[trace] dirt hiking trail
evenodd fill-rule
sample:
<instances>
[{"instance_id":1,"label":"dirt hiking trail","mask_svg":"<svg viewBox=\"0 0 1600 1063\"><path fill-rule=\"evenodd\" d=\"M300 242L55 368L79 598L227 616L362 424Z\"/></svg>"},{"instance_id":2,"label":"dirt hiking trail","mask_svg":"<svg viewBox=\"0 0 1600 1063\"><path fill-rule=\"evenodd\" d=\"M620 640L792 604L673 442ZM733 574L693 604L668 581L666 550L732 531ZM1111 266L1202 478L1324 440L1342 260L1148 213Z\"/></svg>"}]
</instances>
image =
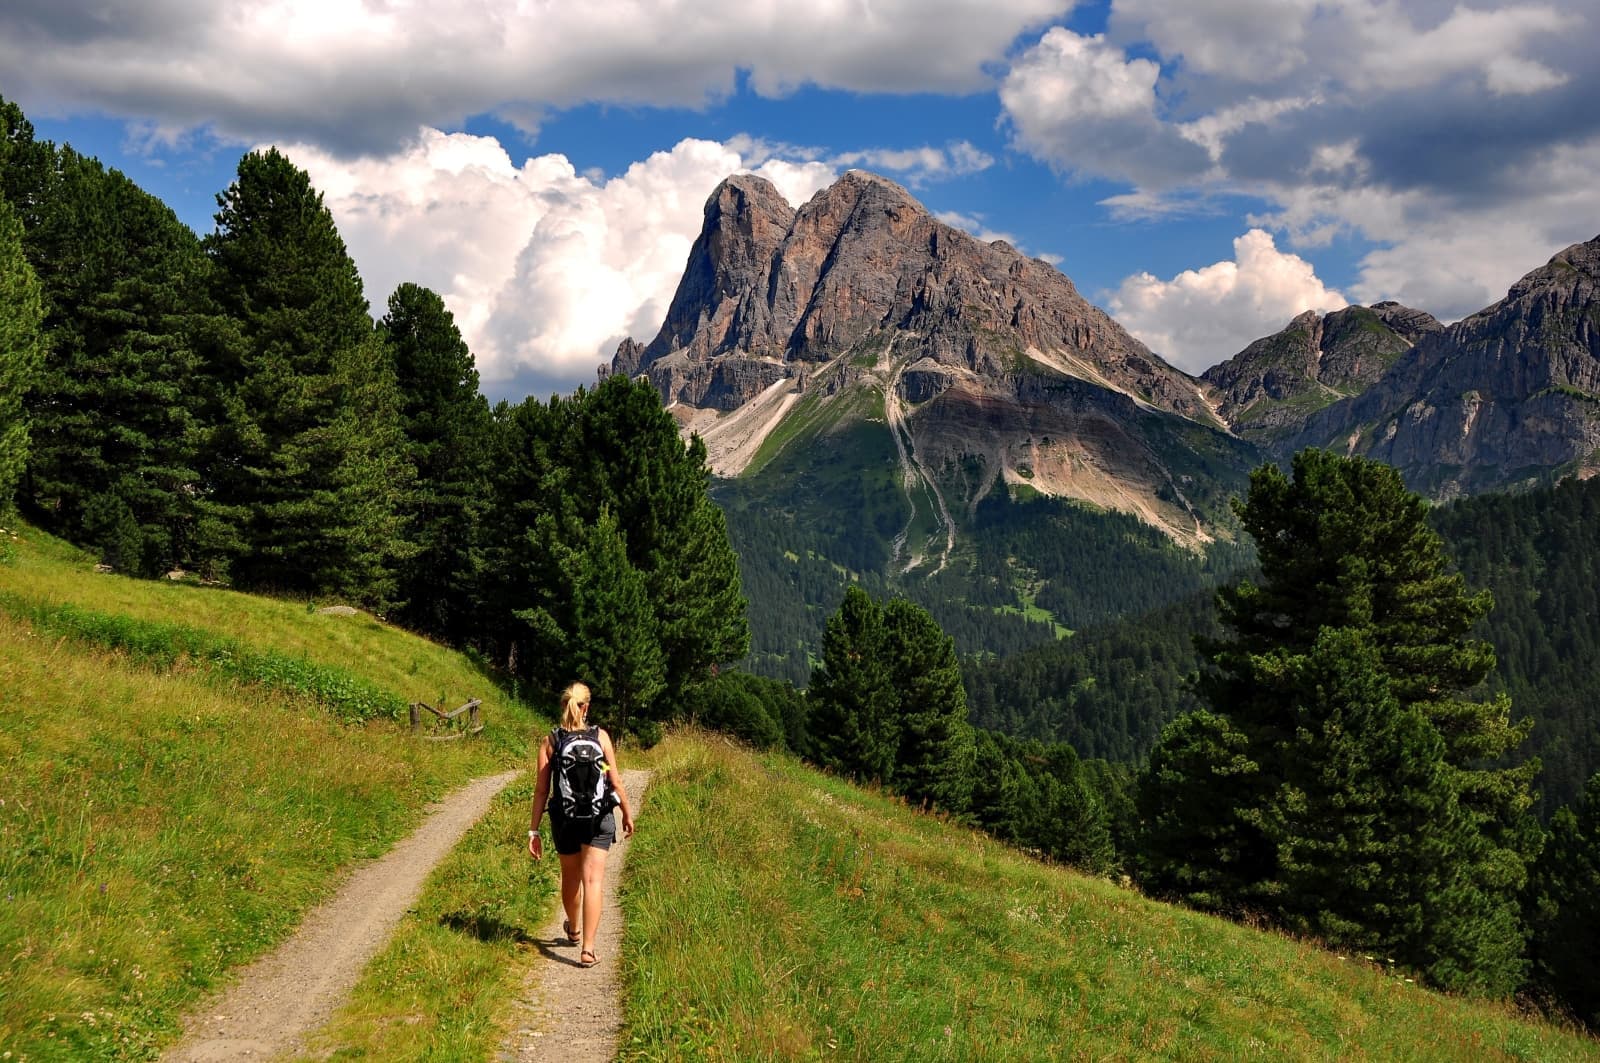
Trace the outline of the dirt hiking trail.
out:
<instances>
[{"instance_id":1,"label":"dirt hiking trail","mask_svg":"<svg viewBox=\"0 0 1600 1063\"><path fill-rule=\"evenodd\" d=\"M299 1048L303 1036L325 1024L417 897L428 874L489 808L494 797L520 773L513 771L478 779L430 807L422 824L381 858L358 869L330 900L310 913L296 932L277 949L240 970L227 990L202 1002L185 1020L186 1034L163 1058L171 1063L230 1060L263 1060ZM603 932L602 941L614 940Z\"/></svg>"},{"instance_id":2,"label":"dirt hiking trail","mask_svg":"<svg viewBox=\"0 0 1600 1063\"><path fill-rule=\"evenodd\" d=\"M534 961L510 1017L512 1028L497 1058L503 1063L584 1063L614 1059L621 1026L621 996L618 959L624 916L618 901L618 887L630 842L620 837L607 857L600 928L595 946L598 962L591 968L578 967L578 945L568 945L559 898L549 920L534 937L541 956ZM641 770L623 770L623 783L637 822L643 825L644 795L652 773ZM545 859L556 859L552 849Z\"/></svg>"}]
</instances>

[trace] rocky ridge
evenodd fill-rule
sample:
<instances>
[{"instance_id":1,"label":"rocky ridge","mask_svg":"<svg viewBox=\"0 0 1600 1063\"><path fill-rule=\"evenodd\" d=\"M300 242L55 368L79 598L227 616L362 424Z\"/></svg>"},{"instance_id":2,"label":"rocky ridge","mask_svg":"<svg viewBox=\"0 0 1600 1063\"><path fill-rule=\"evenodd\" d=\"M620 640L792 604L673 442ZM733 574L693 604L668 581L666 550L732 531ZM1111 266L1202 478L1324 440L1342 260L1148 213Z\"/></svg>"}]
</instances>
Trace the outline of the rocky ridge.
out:
<instances>
[{"instance_id":1,"label":"rocky ridge","mask_svg":"<svg viewBox=\"0 0 1600 1063\"><path fill-rule=\"evenodd\" d=\"M1232 440L1195 379L1168 365L1082 296L1060 271L999 241L985 243L938 221L898 184L855 170L794 210L769 182L751 175L730 176L707 199L704 223L662 327L650 343L623 342L611 370L650 378L684 427L705 439L713 471L728 477L748 470L780 425L839 396L866 390L882 395L883 420L893 431L909 480L933 493L938 511L959 513L1002 482L1127 510L1191 543L1208 537L1207 521L1185 494L1187 470L1216 461L1234 475L1260 456ZM1174 425L1203 426L1197 443ZM1173 457L1172 447L1205 452ZM948 525L935 538L953 542Z\"/></svg>"},{"instance_id":2,"label":"rocky ridge","mask_svg":"<svg viewBox=\"0 0 1600 1063\"><path fill-rule=\"evenodd\" d=\"M1368 456L1396 466L1414 489L1441 499L1468 493L1520 486L1566 474L1589 475L1600 470L1600 238L1570 246L1512 286L1506 298L1438 332L1428 333L1362 394L1314 413L1301 429L1278 443L1284 453L1310 444Z\"/></svg>"},{"instance_id":3,"label":"rocky ridge","mask_svg":"<svg viewBox=\"0 0 1600 1063\"><path fill-rule=\"evenodd\" d=\"M1281 332L1255 341L1240 353L1206 371L1200 378L1219 412L1240 436L1264 443L1303 426L1307 417L1318 409L1362 392L1420 339L1444 330L1432 315L1391 302L1379 302L1369 307L1351 306L1323 315L1311 310L1296 316Z\"/></svg>"}]
</instances>

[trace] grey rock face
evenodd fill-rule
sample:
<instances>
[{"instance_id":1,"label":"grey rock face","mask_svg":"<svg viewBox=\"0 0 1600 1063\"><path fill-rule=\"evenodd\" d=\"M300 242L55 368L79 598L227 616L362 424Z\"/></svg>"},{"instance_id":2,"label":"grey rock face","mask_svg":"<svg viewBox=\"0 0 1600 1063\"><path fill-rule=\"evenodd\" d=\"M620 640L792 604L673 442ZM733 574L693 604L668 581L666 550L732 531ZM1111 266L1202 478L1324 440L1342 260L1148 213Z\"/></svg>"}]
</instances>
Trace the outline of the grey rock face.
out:
<instances>
[{"instance_id":1,"label":"grey rock face","mask_svg":"<svg viewBox=\"0 0 1600 1063\"><path fill-rule=\"evenodd\" d=\"M1439 332L1430 332L1363 394L1316 413L1301 432L1285 441L1284 451L1305 445L1324 445L1377 458L1397 466L1414 488L1442 498L1467 492L1512 486L1570 471L1588 471L1600 467L1600 239L1567 248L1513 286L1503 300Z\"/></svg>"},{"instance_id":2,"label":"grey rock face","mask_svg":"<svg viewBox=\"0 0 1600 1063\"><path fill-rule=\"evenodd\" d=\"M1241 436L1265 442L1300 429L1314 411L1365 389L1421 337L1441 332L1443 327L1432 315L1390 301L1368 307L1352 306L1321 316L1311 310L1296 316L1282 332L1257 340L1236 356L1208 370L1201 378L1216 398L1220 412Z\"/></svg>"},{"instance_id":3,"label":"grey rock face","mask_svg":"<svg viewBox=\"0 0 1600 1063\"><path fill-rule=\"evenodd\" d=\"M641 354L625 343L612 363L615 371L648 373L667 399L691 402L701 376L689 366L726 359L773 359L800 377L811 367L853 351L867 355L890 347L899 359L920 360L997 379L1013 370L1029 348L1063 352L1089 361L1106 380L1163 410L1211 421L1193 381L1149 352L1103 312L1084 301L1068 279L1046 263L1026 258L1002 242L983 243L936 220L899 185L875 175L853 170L794 212L765 180L746 174L726 179L707 201L704 224L662 329ZM939 376L915 378L920 394ZM747 381L754 388L766 377L758 373Z\"/></svg>"}]
</instances>

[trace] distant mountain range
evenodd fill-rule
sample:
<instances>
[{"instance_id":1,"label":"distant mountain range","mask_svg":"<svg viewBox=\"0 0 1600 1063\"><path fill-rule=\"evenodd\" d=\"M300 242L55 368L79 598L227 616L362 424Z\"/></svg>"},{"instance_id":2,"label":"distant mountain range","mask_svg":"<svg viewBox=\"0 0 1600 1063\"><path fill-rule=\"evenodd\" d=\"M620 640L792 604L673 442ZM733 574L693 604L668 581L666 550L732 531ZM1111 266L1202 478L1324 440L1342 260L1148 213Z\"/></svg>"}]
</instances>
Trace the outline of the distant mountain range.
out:
<instances>
[{"instance_id":1,"label":"distant mountain range","mask_svg":"<svg viewBox=\"0 0 1600 1063\"><path fill-rule=\"evenodd\" d=\"M1274 449L1279 455L1307 445L1368 455L1397 467L1413 489L1436 498L1531 486L1571 475L1586 477L1600 471L1600 239L1570 246L1516 283L1504 299L1440 331L1425 333L1364 391L1311 414L1302 425L1275 438Z\"/></svg>"},{"instance_id":2,"label":"distant mountain range","mask_svg":"<svg viewBox=\"0 0 1600 1063\"><path fill-rule=\"evenodd\" d=\"M650 344L623 341L611 370L650 378L682 426L705 440L713 472L739 486L729 495L803 528L847 524L851 508L864 511L862 534L881 540L882 551L851 549L856 565L880 564L892 577L943 575L952 564L979 580L984 545L971 542L985 505L1023 507L1003 520L1013 530L1033 515L1060 526L1061 505L1026 508L1042 498L1133 516L1196 558L1238 536L1226 499L1242 490L1249 469L1312 444L1394 463L1413 487L1438 499L1600 471L1600 239L1568 248L1514 286L1505 300L1447 328L1426 312L1390 303L1301 316L1195 379L1168 364L1081 296L1066 275L1000 241L985 243L940 222L898 184L853 170L797 210L761 177L731 176L715 189L666 320ZM1012 603L1026 612L1039 588L1075 577L1008 554Z\"/></svg>"}]
</instances>

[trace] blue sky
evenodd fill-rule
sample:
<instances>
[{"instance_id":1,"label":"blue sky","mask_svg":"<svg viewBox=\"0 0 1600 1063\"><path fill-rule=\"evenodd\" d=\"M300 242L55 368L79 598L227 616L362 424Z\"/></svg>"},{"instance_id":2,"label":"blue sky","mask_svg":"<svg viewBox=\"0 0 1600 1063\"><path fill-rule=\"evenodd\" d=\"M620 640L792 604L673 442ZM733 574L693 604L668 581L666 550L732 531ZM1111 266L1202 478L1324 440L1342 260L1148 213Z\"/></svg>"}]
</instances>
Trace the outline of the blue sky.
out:
<instances>
[{"instance_id":1,"label":"blue sky","mask_svg":"<svg viewBox=\"0 0 1600 1063\"><path fill-rule=\"evenodd\" d=\"M162 0L106 5L100 0L13 0L0 10L0 94L22 106L40 134L120 168L203 234L243 151L275 143L313 175L362 273L376 314L398 282L420 282L443 294L473 349L492 398L552 393L590 381L624 335L648 342L659 325L712 188L731 171L768 176L796 206L853 166L897 179L946 222L1054 262L1089 297L1175 365L1195 374L1305 311L1393 298L1451 321L1483 307L1564 246L1600 235L1600 9L1590 0L1458 3L1453 0L983 0L471 0Z\"/></svg>"}]
</instances>

